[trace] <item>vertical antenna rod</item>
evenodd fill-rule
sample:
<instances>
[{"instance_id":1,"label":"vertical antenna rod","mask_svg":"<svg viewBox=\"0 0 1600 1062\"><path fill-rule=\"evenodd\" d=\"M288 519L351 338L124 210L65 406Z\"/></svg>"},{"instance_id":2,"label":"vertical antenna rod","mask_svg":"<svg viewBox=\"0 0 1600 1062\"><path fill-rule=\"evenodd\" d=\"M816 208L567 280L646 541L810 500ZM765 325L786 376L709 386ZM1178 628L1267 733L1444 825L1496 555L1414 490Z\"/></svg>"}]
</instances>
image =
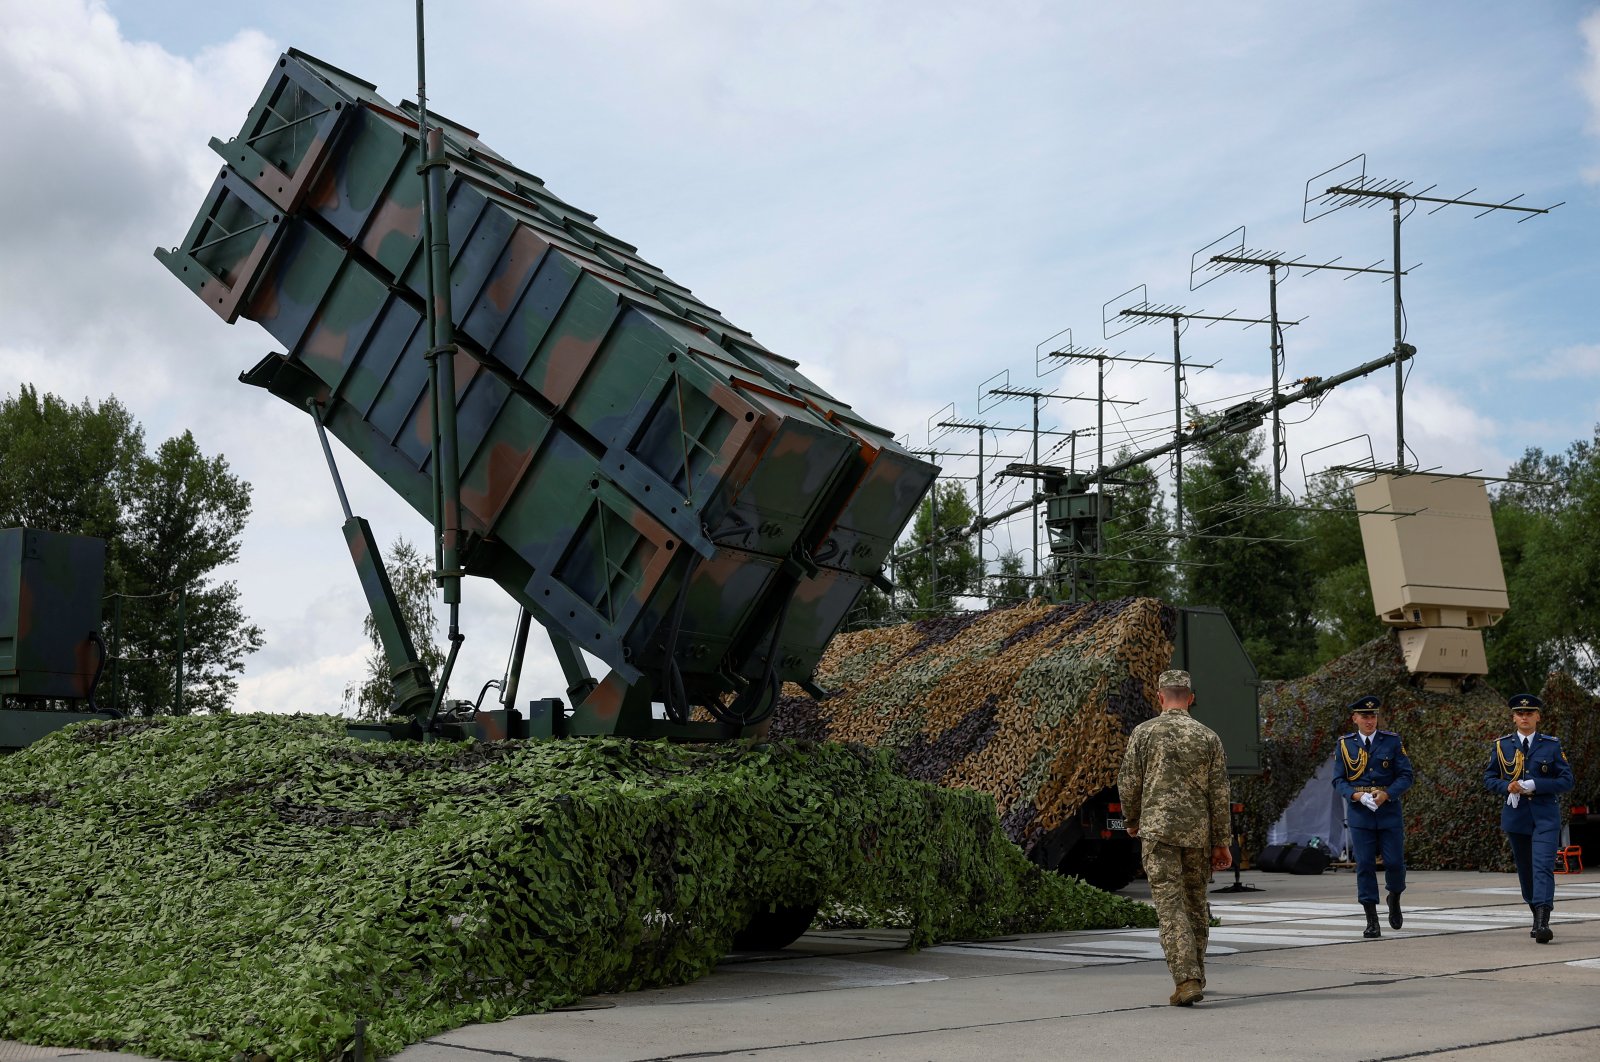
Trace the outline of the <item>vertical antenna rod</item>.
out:
<instances>
[{"instance_id":1,"label":"vertical antenna rod","mask_svg":"<svg viewBox=\"0 0 1600 1062\"><path fill-rule=\"evenodd\" d=\"M1392 201L1393 235L1393 284L1394 353L1400 355L1403 343L1403 303L1401 293L1401 200L1395 197ZM1405 380L1404 359L1397 356L1395 363L1395 403L1397 452L1396 469L1403 469L1407 466L1404 436L1403 391Z\"/></svg>"},{"instance_id":2,"label":"vertical antenna rod","mask_svg":"<svg viewBox=\"0 0 1600 1062\"><path fill-rule=\"evenodd\" d=\"M460 494L456 428L455 347L449 276L450 262L445 176L446 165L442 128L429 128L426 95L424 0L416 0L419 137L423 160L419 170L423 177L423 226L429 246L428 267L429 295L426 309L431 344L426 356L430 364L434 428L433 467L437 513L436 533L440 566L437 574L449 613L450 649L424 729L431 726L437 714L463 638L459 628L460 600Z\"/></svg>"}]
</instances>

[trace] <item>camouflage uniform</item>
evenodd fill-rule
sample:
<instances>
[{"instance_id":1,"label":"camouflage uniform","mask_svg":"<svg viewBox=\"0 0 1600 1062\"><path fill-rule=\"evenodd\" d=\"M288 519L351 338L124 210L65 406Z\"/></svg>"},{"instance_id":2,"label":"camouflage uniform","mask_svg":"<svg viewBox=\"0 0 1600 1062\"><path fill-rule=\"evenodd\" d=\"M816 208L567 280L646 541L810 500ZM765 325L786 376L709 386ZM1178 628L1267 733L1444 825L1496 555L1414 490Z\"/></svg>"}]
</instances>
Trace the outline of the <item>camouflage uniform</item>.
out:
<instances>
[{"instance_id":1,"label":"camouflage uniform","mask_svg":"<svg viewBox=\"0 0 1600 1062\"><path fill-rule=\"evenodd\" d=\"M1209 936L1209 912L1205 889L1210 875L1211 848L1229 843L1229 792L1224 749L1218 736L1183 710L1171 709L1133 729L1119 772L1118 785L1126 826L1139 831L1143 862L1158 915L1160 939L1175 984L1191 980L1204 983L1204 956Z\"/></svg>"}]
</instances>

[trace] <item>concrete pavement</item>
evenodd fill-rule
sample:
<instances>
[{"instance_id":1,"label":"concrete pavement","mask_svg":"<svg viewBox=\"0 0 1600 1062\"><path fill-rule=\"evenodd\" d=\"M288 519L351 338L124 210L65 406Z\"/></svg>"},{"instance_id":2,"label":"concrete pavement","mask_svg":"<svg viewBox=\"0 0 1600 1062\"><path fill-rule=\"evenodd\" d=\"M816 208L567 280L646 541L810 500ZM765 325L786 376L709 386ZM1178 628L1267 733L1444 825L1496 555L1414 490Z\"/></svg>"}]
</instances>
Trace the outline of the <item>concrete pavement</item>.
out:
<instances>
[{"instance_id":1,"label":"concrete pavement","mask_svg":"<svg viewBox=\"0 0 1600 1062\"><path fill-rule=\"evenodd\" d=\"M1559 877L1554 942L1541 947L1528 938L1529 915L1509 875L1412 873L1405 928L1365 941L1352 872L1311 877L1245 873L1262 892L1214 894L1214 911L1224 923L1212 931L1206 1001L1190 1009L1165 1005L1172 986L1153 930L1039 935L905 952L893 933L815 932L784 952L730 957L713 975L692 985L588 1000L589 1009L522 1017L442 1034L399 1054L396 1062L634 1062L671 1059L852 1060L980 1062L1111 1057L1125 1062L1190 1057L1267 1060L1424 1058L1487 1061L1507 1054L1547 1062L1600 1058L1600 873ZM1147 899L1142 881L1128 891Z\"/></svg>"},{"instance_id":2,"label":"concrete pavement","mask_svg":"<svg viewBox=\"0 0 1600 1062\"><path fill-rule=\"evenodd\" d=\"M1364 941L1351 872L1306 877L1248 872L1242 877L1261 892L1215 893L1206 1000L1191 1009L1165 1005L1172 988L1153 929L1034 935L905 952L895 932L845 931L810 933L784 952L730 956L711 976L690 985L587 1000L582 1007L453 1030L404 1050L395 1062L635 1062L684 1059L847 1060L982 1062L1112 1057L1124 1062L1173 1058L1390 1060L1420 1058L1484 1062L1507 1055L1544 1062L1600 1059L1600 873L1558 877L1554 943L1540 946L1528 938L1529 915L1509 874L1412 873L1404 929ZM83 1062L131 1056L42 1050L0 1043L0 1062L67 1057ZM1127 891L1147 899L1142 881Z\"/></svg>"}]
</instances>

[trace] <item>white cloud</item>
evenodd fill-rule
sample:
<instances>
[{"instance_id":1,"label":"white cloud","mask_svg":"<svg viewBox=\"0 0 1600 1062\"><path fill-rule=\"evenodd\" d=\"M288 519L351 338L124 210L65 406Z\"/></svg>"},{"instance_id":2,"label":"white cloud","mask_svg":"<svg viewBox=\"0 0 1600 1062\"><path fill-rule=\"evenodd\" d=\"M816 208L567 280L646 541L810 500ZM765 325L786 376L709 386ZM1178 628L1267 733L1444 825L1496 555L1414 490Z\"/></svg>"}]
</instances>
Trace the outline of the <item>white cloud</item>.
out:
<instances>
[{"instance_id":1,"label":"white cloud","mask_svg":"<svg viewBox=\"0 0 1600 1062\"><path fill-rule=\"evenodd\" d=\"M1531 380L1552 380L1592 378L1600 375L1600 343L1590 343L1558 348L1542 359L1515 373L1518 377Z\"/></svg>"},{"instance_id":2,"label":"white cloud","mask_svg":"<svg viewBox=\"0 0 1600 1062\"><path fill-rule=\"evenodd\" d=\"M1578 82L1592 111L1591 118L1591 130L1600 134L1600 8L1596 8L1580 21L1579 30L1584 40L1586 62L1578 76Z\"/></svg>"},{"instance_id":3,"label":"white cloud","mask_svg":"<svg viewBox=\"0 0 1600 1062\"><path fill-rule=\"evenodd\" d=\"M1591 133L1600 134L1600 8L1596 8L1579 22L1579 31L1584 41L1585 63L1578 75L1577 82L1590 108L1589 127ZM1600 165L1585 170L1585 178L1591 182L1600 183Z\"/></svg>"}]
</instances>

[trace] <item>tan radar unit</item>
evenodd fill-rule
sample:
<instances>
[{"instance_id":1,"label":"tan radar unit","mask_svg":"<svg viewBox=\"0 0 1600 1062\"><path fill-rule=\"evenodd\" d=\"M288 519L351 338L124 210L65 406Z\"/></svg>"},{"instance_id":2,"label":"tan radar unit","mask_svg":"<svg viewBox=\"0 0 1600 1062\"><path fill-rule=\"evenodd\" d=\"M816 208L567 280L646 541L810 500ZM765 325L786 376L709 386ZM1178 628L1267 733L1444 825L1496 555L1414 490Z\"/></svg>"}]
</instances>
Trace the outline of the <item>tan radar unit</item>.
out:
<instances>
[{"instance_id":1,"label":"tan radar unit","mask_svg":"<svg viewBox=\"0 0 1600 1062\"><path fill-rule=\"evenodd\" d=\"M1479 478L1428 473L1382 474L1354 487L1374 606L1381 621L1397 629L1408 670L1422 677L1424 688L1438 692L1457 691L1465 677L1488 674L1482 630L1496 624L1508 609L1508 596L1485 482Z\"/></svg>"}]
</instances>

